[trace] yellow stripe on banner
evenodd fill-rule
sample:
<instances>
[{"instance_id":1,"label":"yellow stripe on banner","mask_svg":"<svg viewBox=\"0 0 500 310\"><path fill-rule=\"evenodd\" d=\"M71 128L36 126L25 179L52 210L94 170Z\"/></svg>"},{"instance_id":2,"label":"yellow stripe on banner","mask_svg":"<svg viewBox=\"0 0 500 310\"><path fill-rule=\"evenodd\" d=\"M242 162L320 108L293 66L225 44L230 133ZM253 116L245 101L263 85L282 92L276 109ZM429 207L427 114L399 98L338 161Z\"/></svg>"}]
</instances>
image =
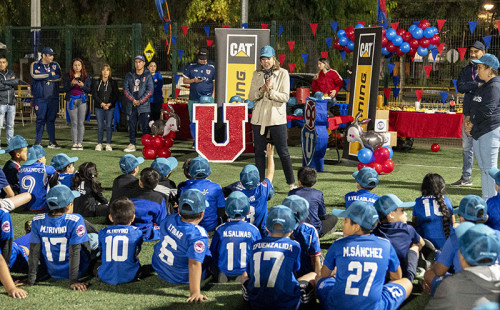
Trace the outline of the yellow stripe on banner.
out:
<instances>
[{"instance_id":1,"label":"yellow stripe on banner","mask_svg":"<svg viewBox=\"0 0 500 310\"><path fill-rule=\"evenodd\" d=\"M240 96L244 100L248 98L252 77L252 75L255 70L255 64L234 64L228 63L227 77L226 97L228 101L232 96Z\"/></svg>"},{"instance_id":2,"label":"yellow stripe on banner","mask_svg":"<svg viewBox=\"0 0 500 310\"><path fill-rule=\"evenodd\" d=\"M359 113L357 112L362 111L362 116L358 119L361 120L368 118L370 97L371 78L372 65L358 65L356 72L356 77L354 95L352 115L354 117ZM357 156L358 152L361 148L361 144L358 142L350 143L349 150L349 155ZM366 132L367 129L367 124L361 125Z\"/></svg>"}]
</instances>

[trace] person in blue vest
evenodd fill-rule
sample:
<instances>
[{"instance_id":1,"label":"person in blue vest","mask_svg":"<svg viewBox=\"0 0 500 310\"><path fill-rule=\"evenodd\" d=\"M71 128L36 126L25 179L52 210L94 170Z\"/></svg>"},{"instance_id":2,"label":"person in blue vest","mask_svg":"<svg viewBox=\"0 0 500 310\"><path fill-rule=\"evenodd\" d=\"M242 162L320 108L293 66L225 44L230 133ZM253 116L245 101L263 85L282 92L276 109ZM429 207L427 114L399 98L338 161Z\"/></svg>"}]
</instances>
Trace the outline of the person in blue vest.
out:
<instances>
[{"instance_id":1,"label":"person in blue vest","mask_svg":"<svg viewBox=\"0 0 500 310\"><path fill-rule=\"evenodd\" d=\"M153 95L150 100L151 112L150 116L150 120L156 121L155 120L160 120L162 107L164 101L163 94L163 90L162 90L164 83L161 73L156 71L157 70L157 66L156 62L152 61L147 67L153 77L154 87Z\"/></svg>"},{"instance_id":2,"label":"person in blue vest","mask_svg":"<svg viewBox=\"0 0 500 310\"><path fill-rule=\"evenodd\" d=\"M55 139L55 121L58 110L59 83L61 80L61 70L59 64L53 61L55 53L51 47L45 47L42 51L42 55L40 60L32 63L30 69L30 73L32 80L32 86L34 105L34 109L37 117L36 122L36 131L35 144L41 144L43 132L46 124L49 141L48 148L60 148Z\"/></svg>"}]
</instances>

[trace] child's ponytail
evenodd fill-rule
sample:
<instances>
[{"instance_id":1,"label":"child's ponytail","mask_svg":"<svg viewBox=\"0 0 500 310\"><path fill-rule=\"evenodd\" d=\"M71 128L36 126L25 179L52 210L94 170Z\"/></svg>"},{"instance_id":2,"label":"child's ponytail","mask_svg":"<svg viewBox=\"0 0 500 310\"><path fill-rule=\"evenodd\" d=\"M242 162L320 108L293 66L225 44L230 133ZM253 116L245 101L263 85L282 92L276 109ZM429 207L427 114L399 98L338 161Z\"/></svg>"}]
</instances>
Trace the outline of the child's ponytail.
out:
<instances>
[{"instance_id":1,"label":"child's ponytail","mask_svg":"<svg viewBox=\"0 0 500 310\"><path fill-rule=\"evenodd\" d=\"M452 224L450 211L444 200L444 196L445 182L443 178L438 174L428 173L424 178L421 189L423 195L427 196L431 195L435 197L437 202L439 206L439 209L442 215L443 229L446 238L448 238L450 234Z\"/></svg>"}]
</instances>

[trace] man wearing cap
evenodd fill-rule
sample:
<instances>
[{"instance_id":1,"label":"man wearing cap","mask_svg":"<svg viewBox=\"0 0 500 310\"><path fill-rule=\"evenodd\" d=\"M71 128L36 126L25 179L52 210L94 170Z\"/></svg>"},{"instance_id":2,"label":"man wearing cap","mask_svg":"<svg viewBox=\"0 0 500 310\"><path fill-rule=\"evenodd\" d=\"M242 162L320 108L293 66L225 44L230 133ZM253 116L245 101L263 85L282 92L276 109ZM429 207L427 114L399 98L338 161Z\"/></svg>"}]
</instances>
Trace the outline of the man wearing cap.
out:
<instances>
[{"instance_id":1,"label":"man wearing cap","mask_svg":"<svg viewBox=\"0 0 500 310\"><path fill-rule=\"evenodd\" d=\"M145 57L141 55L135 56L135 70L126 74L124 81L123 90L128 102L126 109L128 117L129 135L129 145L124 150L124 152L136 152L136 145L137 123L139 122L143 134L147 134L151 132L148 124L150 115L150 102L149 102L154 90L154 84L152 76L149 70L145 69Z\"/></svg>"},{"instance_id":2,"label":"man wearing cap","mask_svg":"<svg viewBox=\"0 0 500 310\"><path fill-rule=\"evenodd\" d=\"M59 64L53 61L55 53L50 47L45 47L42 51L42 56L40 60L32 63L30 68L30 72L32 80L32 84L34 104L34 109L37 117L36 122L36 131L35 144L41 144L42 136L46 124L49 140L48 148L60 148L55 139L55 121L59 107L58 103L59 89L59 83L61 79L61 70Z\"/></svg>"},{"instance_id":3,"label":"man wearing cap","mask_svg":"<svg viewBox=\"0 0 500 310\"><path fill-rule=\"evenodd\" d=\"M14 135L14 122L16 110L15 102L14 89L19 83L19 79L16 78L14 72L7 68L8 64L6 57L0 55L0 131L3 126L5 120L6 134L7 144Z\"/></svg>"},{"instance_id":4,"label":"man wearing cap","mask_svg":"<svg viewBox=\"0 0 500 310\"><path fill-rule=\"evenodd\" d=\"M463 118L462 134L463 158L462 177L457 181L449 185L458 186L472 186L471 175L472 172L473 156L472 137L466 133L465 128L471 126L471 122L470 118L471 114L471 106L473 103L473 93L483 82L478 76L476 63L475 65L472 60L477 60L483 56L485 52L485 45L477 40L469 49L470 61L461 71L457 81L457 91L464 94L463 105Z\"/></svg>"}]
</instances>

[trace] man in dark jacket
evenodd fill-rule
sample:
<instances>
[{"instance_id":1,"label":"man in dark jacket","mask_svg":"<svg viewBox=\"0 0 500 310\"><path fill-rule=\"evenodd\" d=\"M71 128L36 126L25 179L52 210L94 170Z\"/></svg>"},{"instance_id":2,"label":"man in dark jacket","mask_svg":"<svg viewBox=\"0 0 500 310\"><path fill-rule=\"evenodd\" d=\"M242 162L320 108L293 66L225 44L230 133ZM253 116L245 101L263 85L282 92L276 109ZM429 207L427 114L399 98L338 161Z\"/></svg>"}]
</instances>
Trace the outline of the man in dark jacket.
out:
<instances>
[{"instance_id":1,"label":"man in dark jacket","mask_svg":"<svg viewBox=\"0 0 500 310\"><path fill-rule=\"evenodd\" d=\"M126 109L129 119L128 123L129 127L129 139L130 143L127 148L124 149L125 152L132 152L136 151L136 139L137 123L140 123L143 135L150 132L148 123L150 115L150 102L149 102L154 90L154 83L151 73L145 68L145 58L141 55L135 56L135 72L128 72L124 80L123 91L127 99Z\"/></svg>"},{"instance_id":2,"label":"man in dark jacket","mask_svg":"<svg viewBox=\"0 0 500 310\"><path fill-rule=\"evenodd\" d=\"M14 122L16 110L15 100L14 93L14 89L19 83L19 79L16 78L14 72L8 69L7 68L8 64L7 60L4 56L0 56L0 131L4 124L4 120L5 122L7 144L14 135Z\"/></svg>"},{"instance_id":3,"label":"man in dark jacket","mask_svg":"<svg viewBox=\"0 0 500 310\"><path fill-rule=\"evenodd\" d=\"M42 58L38 61L33 62L30 68L30 72L32 80L32 84L34 104L34 109L37 117L36 122L36 131L35 144L40 144L42 139L44 128L46 124L49 141L48 148L60 148L55 139L55 121L58 110L59 83L61 79L61 70L59 64L53 61L55 53L50 47L45 47L42 51Z\"/></svg>"},{"instance_id":4,"label":"man in dark jacket","mask_svg":"<svg viewBox=\"0 0 500 310\"><path fill-rule=\"evenodd\" d=\"M473 103L473 92L484 82L479 79L477 72L477 66L471 61L481 58L485 52L485 45L477 40L473 45L469 47L470 63L461 70L457 83L457 91L464 94L463 105L463 117L464 117L462 129L463 155L463 165L461 178L457 181L450 184L456 186L472 186L472 182L471 178L473 159L473 151L472 142L473 138L465 133L465 127L470 125L471 106Z\"/></svg>"}]
</instances>

